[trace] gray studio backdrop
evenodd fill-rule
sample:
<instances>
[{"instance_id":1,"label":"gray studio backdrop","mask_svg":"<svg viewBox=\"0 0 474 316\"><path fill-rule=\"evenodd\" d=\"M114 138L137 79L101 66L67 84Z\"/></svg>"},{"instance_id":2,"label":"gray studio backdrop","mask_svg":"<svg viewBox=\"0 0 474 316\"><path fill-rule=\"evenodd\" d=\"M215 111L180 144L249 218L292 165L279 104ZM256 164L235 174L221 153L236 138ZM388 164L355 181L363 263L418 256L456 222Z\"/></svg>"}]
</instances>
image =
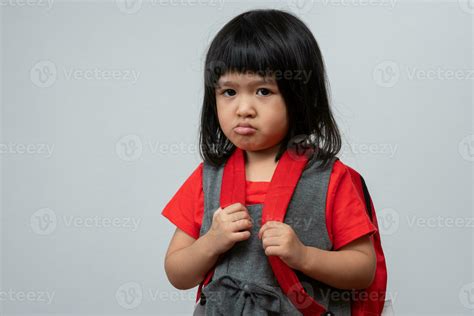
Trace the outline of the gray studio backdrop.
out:
<instances>
[{"instance_id":1,"label":"gray studio backdrop","mask_svg":"<svg viewBox=\"0 0 474 316\"><path fill-rule=\"evenodd\" d=\"M197 130L203 90L202 75L205 51L212 37L228 20L247 9L270 7L291 10L308 24L320 44L328 70L335 116L345 136L340 158L364 175L377 209L389 274L388 293L395 315L470 315L474 314L472 170L474 161L473 102L473 1L401 1L365 0L252 2L216 0L87 1L1 0L1 228L1 315L191 315L197 288L182 292L169 285L163 266L164 256L175 226L159 214L168 201L201 160L197 150Z\"/></svg>"}]
</instances>

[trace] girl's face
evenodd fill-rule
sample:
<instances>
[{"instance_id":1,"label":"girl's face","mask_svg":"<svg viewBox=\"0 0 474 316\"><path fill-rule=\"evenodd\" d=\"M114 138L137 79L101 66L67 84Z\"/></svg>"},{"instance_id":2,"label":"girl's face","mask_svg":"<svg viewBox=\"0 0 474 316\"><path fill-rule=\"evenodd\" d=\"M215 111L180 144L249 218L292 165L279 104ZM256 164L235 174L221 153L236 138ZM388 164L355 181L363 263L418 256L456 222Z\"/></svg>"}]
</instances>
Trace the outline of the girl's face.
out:
<instances>
[{"instance_id":1,"label":"girl's face","mask_svg":"<svg viewBox=\"0 0 474 316\"><path fill-rule=\"evenodd\" d=\"M285 136L288 130L288 122L286 106L277 84L272 77L264 77L251 73L228 73L221 76L219 80L215 91L218 117L221 128L227 138L236 146L246 151L258 151L268 149L277 146ZM250 124L250 127L238 127L239 124Z\"/></svg>"}]
</instances>

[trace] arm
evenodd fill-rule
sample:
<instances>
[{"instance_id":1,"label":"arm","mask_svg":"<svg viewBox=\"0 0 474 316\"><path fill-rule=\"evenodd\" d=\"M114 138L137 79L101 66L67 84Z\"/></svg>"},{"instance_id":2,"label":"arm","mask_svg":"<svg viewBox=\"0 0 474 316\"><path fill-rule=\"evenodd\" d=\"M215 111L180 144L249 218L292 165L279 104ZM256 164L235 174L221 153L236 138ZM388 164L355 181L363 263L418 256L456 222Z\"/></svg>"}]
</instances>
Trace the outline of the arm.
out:
<instances>
[{"instance_id":1,"label":"arm","mask_svg":"<svg viewBox=\"0 0 474 316\"><path fill-rule=\"evenodd\" d=\"M198 285L204 278L206 274L214 265L217 260L218 256L207 235L203 235L197 239L195 239L184 232L177 227L170 243L165 259L165 271L170 282L176 289L184 290L192 288Z\"/></svg>"},{"instance_id":2,"label":"arm","mask_svg":"<svg viewBox=\"0 0 474 316\"><path fill-rule=\"evenodd\" d=\"M299 270L312 278L320 281L334 287L342 289L363 289L369 286L372 282L375 274L376 264L376 259L371 239L367 234L342 247L336 251L327 251L314 247L304 246L303 256L299 266Z\"/></svg>"}]
</instances>

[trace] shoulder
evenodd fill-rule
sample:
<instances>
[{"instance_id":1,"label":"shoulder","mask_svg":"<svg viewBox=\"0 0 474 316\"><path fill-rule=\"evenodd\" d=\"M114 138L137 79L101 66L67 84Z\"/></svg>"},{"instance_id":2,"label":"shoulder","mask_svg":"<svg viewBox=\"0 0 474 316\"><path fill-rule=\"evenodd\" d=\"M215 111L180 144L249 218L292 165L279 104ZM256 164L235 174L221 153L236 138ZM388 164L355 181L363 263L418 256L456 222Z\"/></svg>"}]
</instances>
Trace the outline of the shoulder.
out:
<instances>
[{"instance_id":1,"label":"shoulder","mask_svg":"<svg viewBox=\"0 0 474 316\"><path fill-rule=\"evenodd\" d=\"M204 166L204 162L200 162L197 167L196 166L192 174L190 175L195 177L202 176L202 174Z\"/></svg>"},{"instance_id":2,"label":"shoulder","mask_svg":"<svg viewBox=\"0 0 474 316\"><path fill-rule=\"evenodd\" d=\"M339 159L337 156L331 172L331 182L336 183L337 183L341 181L354 180L355 178L360 176L360 174L353 168Z\"/></svg>"},{"instance_id":3,"label":"shoulder","mask_svg":"<svg viewBox=\"0 0 474 316\"><path fill-rule=\"evenodd\" d=\"M213 163L204 160L201 164L201 169L200 169L202 177L205 181L209 180L210 179L214 179L219 178L219 175L222 174L225 166L226 162L223 163L219 165L211 164Z\"/></svg>"}]
</instances>

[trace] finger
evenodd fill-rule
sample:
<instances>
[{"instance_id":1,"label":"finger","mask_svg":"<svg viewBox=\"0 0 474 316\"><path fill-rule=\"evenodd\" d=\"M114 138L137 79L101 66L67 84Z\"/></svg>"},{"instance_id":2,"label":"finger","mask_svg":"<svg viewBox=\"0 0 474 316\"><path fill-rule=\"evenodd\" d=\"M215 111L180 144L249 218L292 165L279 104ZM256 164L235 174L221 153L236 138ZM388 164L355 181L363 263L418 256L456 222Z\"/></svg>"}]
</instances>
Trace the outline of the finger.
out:
<instances>
[{"instance_id":1,"label":"finger","mask_svg":"<svg viewBox=\"0 0 474 316\"><path fill-rule=\"evenodd\" d=\"M235 212L242 211L248 212L247 208L243 204L239 203L235 203L230 205L223 209L226 214L231 214Z\"/></svg>"},{"instance_id":2,"label":"finger","mask_svg":"<svg viewBox=\"0 0 474 316\"><path fill-rule=\"evenodd\" d=\"M233 241L240 241L245 240L249 238L251 234L250 231L246 230L241 232L236 232L232 234L232 237L231 237Z\"/></svg>"},{"instance_id":3,"label":"finger","mask_svg":"<svg viewBox=\"0 0 474 316\"><path fill-rule=\"evenodd\" d=\"M282 231L273 227L266 229L265 232L262 232L261 237L262 239L268 237L278 237L283 236L283 235Z\"/></svg>"},{"instance_id":4,"label":"finger","mask_svg":"<svg viewBox=\"0 0 474 316\"><path fill-rule=\"evenodd\" d=\"M272 237L264 236L266 237L262 238L262 245L265 250L266 247L273 246L279 246L281 243L281 241L279 237Z\"/></svg>"},{"instance_id":5,"label":"finger","mask_svg":"<svg viewBox=\"0 0 474 316\"><path fill-rule=\"evenodd\" d=\"M278 248L279 250L278 246L268 246L270 247L266 247L264 251L267 256L273 255L274 256L278 255Z\"/></svg>"},{"instance_id":6,"label":"finger","mask_svg":"<svg viewBox=\"0 0 474 316\"><path fill-rule=\"evenodd\" d=\"M253 220L247 212L243 211L237 211L239 212L232 213L228 215L226 215L228 220L231 222L234 222L243 219L247 219L253 222Z\"/></svg>"},{"instance_id":7,"label":"finger","mask_svg":"<svg viewBox=\"0 0 474 316\"><path fill-rule=\"evenodd\" d=\"M252 222L247 219L243 219L235 222L230 223L232 224L231 229L234 232L243 230L247 230L249 229L253 226Z\"/></svg>"},{"instance_id":8,"label":"finger","mask_svg":"<svg viewBox=\"0 0 474 316\"><path fill-rule=\"evenodd\" d=\"M274 221L268 221L263 225L262 225L259 231L258 236L261 240L261 238L265 232L265 231L279 227L280 222Z\"/></svg>"}]
</instances>

